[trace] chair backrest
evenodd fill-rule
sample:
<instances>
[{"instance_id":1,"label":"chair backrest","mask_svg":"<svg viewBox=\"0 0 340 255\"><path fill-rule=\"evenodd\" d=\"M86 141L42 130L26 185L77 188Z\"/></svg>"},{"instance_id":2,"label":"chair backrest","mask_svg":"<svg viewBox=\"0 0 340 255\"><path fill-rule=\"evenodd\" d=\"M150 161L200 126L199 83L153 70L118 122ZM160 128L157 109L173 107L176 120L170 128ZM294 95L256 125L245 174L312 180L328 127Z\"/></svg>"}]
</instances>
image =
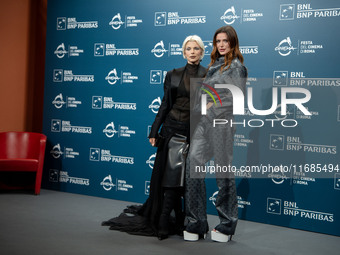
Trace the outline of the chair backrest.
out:
<instances>
[{"instance_id":1,"label":"chair backrest","mask_svg":"<svg viewBox=\"0 0 340 255\"><path fill-rule=\"evenodd\" d=\"M26 132L0 132L0 159L12 159L16 158L29 159L39 159L40 149L40 142L46 142L46 136L42 134L38 133Z\"/></svg>"}]
</instances>

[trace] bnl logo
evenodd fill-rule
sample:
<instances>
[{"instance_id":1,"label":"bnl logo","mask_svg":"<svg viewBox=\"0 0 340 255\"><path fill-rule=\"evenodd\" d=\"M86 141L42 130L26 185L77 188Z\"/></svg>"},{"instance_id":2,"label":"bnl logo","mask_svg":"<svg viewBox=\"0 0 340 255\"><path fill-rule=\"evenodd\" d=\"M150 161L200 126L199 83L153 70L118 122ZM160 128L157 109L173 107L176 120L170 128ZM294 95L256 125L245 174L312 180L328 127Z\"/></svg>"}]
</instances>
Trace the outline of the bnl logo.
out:
<instances>
[{"instance_id":1,"label":"bnl logo","mask_svg":"<svg viewBox=\"0 0 340 255\"><path fill-rule=\"evenodd\" d=\"M61 120L56 119L52 119L51 122L51 132L60 132L61 128Z\"/></svg>"},{"instance_id":2,"label":"bnl logo","mask_svg":"<svg viewBox=\"0 0 340 255\"><path fill-rule=\"evenodd\" d=\"M165 26L166 24L166 12L157 12L156 11L155 16L154 26Z\"/></svg>"},{"instance_id":3,"label":"bnl logo","mask_svg":"<svg viewBox=\"0 0 340 255\"><path fill-rule=\"evenodd\" d=\"M295 5L293 4L284 4L280 5L280 15L279 19L282 20L294 20Z\"/></svg>"},{"instance_id":4,"label":"bnl logo","mask_svg":"<svg viewBox=\"0 0 340 255\"><path fill-rule=\"evenodd\" d=\"M49 174L49 181L52 182L58 182L59 176L58 178L59 174L59 171L55 169L50 169Z\"/></svg>"},{"instance_id":5,"label":"bnl logo","mask_svg":"<svg viewBox=\"0 0 340 255\"><path fill-rule=\"evenodd\" d=\"M92 109L102 109L102 96L93 96L92 99Z\"/></svg>"},{"instance_id":6,"label":"bnl logo","mask_svg":"<svg viewBox=\"0 0 340 255\"><path fill-rule=\"evenodd\" d=\"M104 56L104 54L105 44L103 43L95 43L94 46L94 56Z\"/></svg>"},{"instance_id":7,"label":"bnl logo","mask_svg":"<svg viewBox=\"0 0 340 255\"><path fill-rule=\"evenodd\" d=\"M269 149L272 150L284 150L284 135L280 135L272 134L270 136L270 144Z\"/></svg>"},{"instance_id":8,"label":"bnl logo","mask_svg":"<svg viewBox=\"0 0 340 255\"><path fill-rule=\"evenodd\" d=\"M340 174L338 173L336 173L334 177L334 189L340 190Z\"/></svg>"},{"instance_id":9,"label":"bnl logo","mask_svg":"<svg viewBox=\"0 0 340 255\"><path fill-rule=\"evenodd\" d=\"M149 195L150 193L150 181L145 181L145 195Z\"/></svg>"},{"instance_id":10,"label":"bnl logo","mask_svg":"<svg viewBox=\"0 0 340 255\"><path fill-rule=\"evenodd\" d=\"M281 215L281 206L282 202L281 199L273 198L267 198L267 213L276 214Z\"/></svg>"},{"instance_id":11,"label":"bnl logo","mask_svg":"<svg viewBox=\"0 0 340 255\"><path fill-rule=\"evenodd\" d=\"M273 76L273 86L287 86L288 82L288 71L274 71Z\"/></svg>"},{"instance_id":12,"label":"bnl logo","mask_svg":"<svg viewBox=\"0 0 340 255\"><path fill-rule=\"evenodd\" d=\"M100 157L100 149L98 148L90 148L90 152L89 159L91 161L99 161Z\"/></svg>"},{"instance_id":13,"label":"bnl logo","mask_svg":"<svg viewBox=\"0 0 340 255\"><path fill-rule=\"evenodd\" d=\"M57 30L66 30L66 17L60 17L58 18L57 19Z\"/></svg>"}]
</instances>

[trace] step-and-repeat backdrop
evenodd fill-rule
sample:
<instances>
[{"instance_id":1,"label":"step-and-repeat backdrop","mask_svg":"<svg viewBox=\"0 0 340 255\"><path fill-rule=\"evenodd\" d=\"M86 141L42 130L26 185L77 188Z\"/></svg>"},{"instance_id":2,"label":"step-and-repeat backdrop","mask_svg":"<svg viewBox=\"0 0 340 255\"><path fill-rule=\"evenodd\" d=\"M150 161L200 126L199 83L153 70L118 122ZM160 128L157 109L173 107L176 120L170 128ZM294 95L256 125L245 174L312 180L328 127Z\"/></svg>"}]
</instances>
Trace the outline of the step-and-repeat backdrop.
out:
<instances>
[{"instance_id":1,"label":"step-and-repeat backdrop","mask_svg":"<svg viewBox=\"0 0 340 255\"><path fill-rule=\"evenodd\" d=\"M237 116L233 168L237 179L239 214L241 219L336 235L340 235L340 159L339 155L340 137L340 94L339 51L340 1L305 1L269 0L256 2L251 0L235 1L214 0L210 1L102 0L48 0L48 9L44 104L44 123L43 132L48 136L48 142L43 179L43 188L135 202L145 202L149 192L149 183L155 157L156 149L150 146L147 136L163 97L163 81L167 71L185 65L181 50L182 42L187 35L198 34L204 42L206 55L202 62L205 67L209 64L213 35L216 29L225 25L232 25L238 33L242 52L249 75L245 100L245 114ZM215 214L214 204L217 190L214 178L207 178L208 213Z\"/></svg>"}]
</instances>

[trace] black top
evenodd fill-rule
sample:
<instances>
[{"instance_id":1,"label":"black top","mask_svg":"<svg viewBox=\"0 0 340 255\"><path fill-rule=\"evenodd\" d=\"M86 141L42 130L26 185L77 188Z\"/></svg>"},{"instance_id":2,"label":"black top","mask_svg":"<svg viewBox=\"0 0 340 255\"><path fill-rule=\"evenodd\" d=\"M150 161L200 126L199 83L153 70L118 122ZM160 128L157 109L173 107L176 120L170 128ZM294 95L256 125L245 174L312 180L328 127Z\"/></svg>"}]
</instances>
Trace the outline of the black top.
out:
<instances>
[{"instance_id":1,"label":"black top","mask_svg":"<svg viewBox=\"0 0 340 255\"><path fill-rule=\"evenodd\" d=\"M181 81L178 87L176 96L175 101L171 110L169 114L170 114L173 119L182 122L189 122L190 120L190 78L197 78L198 76L198 69L199 65L191 64L187 63L181 79Z\"/></svg>"}]
</instances>

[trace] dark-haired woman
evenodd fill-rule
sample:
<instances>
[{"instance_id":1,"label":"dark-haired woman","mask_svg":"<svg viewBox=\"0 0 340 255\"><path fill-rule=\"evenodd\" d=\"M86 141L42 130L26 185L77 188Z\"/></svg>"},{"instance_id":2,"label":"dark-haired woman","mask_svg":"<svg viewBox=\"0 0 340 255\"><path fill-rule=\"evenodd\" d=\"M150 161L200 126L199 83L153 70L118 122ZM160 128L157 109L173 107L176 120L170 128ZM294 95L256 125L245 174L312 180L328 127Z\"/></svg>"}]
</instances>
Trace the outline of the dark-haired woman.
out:
<instances>
[{"instance_id":1,"label":"dark-haired woman","mask_svg":"<svg viewBox=\"0 0 340 255\"><path fill-rule=\"evenodd\" d=\"M191 241L195 241L204 236L209 230L207 219L206 208L205 173L196 171L201 168L210 160L214 158L215 169L222 169L231 165L233 156L233 139L235 131L235 127L230 125L233 120L233 99L230 91L223 88L215 88L215 84L231 84L236 86L244 92L246 83L247 74L247 70L243 64L243 57L239 49L238 35L232 26L225 26L220 28L215 32L213 40L213 50L211 54L211 61L205 78L203 84L203 88L213 88L219 96L221 101L215 100L219 103L214 103L213 99L207 96L206 115L201 115L191 139L190 148L187 161L185 193L185 198L186 214L185 223L184 240ZM212 230L211 235L212 240L220 242L228 242L235 231L238 219L238 212L235 181L233 173L216 171L216 180L218 188L218 193L215 204L220 221L220 223ZM213 125L213 119L220 119L227 120L229 124L223 125ZM196 97L196 105L201 104L201 97Z\"/></svg>"}]
</instances>

